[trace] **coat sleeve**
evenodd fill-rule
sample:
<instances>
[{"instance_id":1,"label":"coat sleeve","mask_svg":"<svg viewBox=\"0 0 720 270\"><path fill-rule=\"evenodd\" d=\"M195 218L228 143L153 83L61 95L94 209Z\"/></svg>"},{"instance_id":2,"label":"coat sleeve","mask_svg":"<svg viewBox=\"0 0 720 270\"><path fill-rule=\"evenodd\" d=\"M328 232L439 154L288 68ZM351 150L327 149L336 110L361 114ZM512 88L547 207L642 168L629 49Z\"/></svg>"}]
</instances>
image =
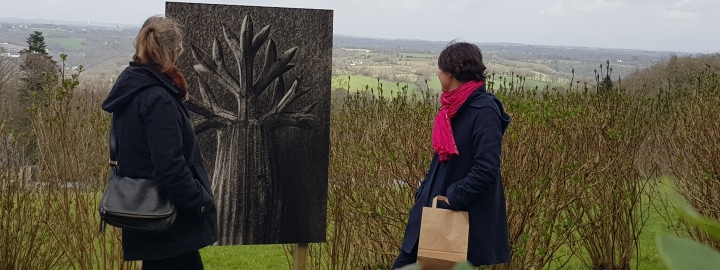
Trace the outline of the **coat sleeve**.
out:
<instances>
[{"instance_id":1,"label":"coat sleeve","mask_svg":"<svg viewBox=\"0 0 720 270\"><path fill-rule=\"evenodd\" d=\"M183 153L184 146L182 132L184 118L178 110L174 100L170 96L159 94L149 94L152 96L141 112L143 119L152 163L154 167L154 178L159 188L168 192L171 201L175 204L202 213L201 208L207 201L211 200L193 177Z\"/></svg>"},{"instance_id":2,"label":"coat sleeve","mask_svg":"<svg viewBox=\"0 0 720 270\"><path fill-rule=\"evenodd\" d=\"M488 190L491 186L496 185L500 174L500 163L503 133L500 118L496 112L490 107L484 107L478 110L478 114L475 119L472 140L473 138L473 164L469 172L464 178L449 186L446 192L451 209L456 210L461 210L473 203L476 199Z\"/></svg>"},{"instance_id":3,"label":"coat sleeve","mask_svg":"<svg viewBox=\"0 0 720 270\"><path fill-rule=\"evenodd\" d=\"M435 163L436 161L437 163L437 154L434 154L428 170L428 171L425 176L421 181L420 185L416 191L414 197L416 202L418 200L423 191L427 184L429 175L434 169L433 167Z\"/></svg>"}]
</instances>

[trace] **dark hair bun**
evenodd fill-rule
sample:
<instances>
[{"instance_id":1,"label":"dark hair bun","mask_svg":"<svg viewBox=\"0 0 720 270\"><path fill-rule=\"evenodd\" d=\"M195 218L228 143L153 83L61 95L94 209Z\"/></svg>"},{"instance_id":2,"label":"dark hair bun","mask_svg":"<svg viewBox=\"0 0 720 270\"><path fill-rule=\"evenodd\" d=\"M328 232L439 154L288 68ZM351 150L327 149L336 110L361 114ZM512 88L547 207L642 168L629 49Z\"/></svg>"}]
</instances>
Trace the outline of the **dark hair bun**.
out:
<instances>
[{"instance_id":1,"label":"dark hair bun","mask_svg":"<svg viewBox=\"0 0 720 270\"><path fill-rule=\"evenodd\" d=\"M484 81L486 68L482 59L482 54L479 48L473 44L462 42L460 43L455 43L448 46L442 51L438 59L438 65L440 69L453 75L454 78L461 82L474 81Z\"/></svg>"}]
</instances>

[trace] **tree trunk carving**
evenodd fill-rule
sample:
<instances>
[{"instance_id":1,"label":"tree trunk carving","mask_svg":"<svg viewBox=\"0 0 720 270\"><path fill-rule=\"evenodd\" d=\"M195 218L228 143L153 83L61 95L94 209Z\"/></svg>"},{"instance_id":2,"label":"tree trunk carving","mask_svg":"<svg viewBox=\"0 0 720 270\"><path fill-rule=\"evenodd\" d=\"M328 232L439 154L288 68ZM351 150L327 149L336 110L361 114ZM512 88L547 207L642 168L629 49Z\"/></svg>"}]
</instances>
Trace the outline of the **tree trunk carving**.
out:
<instances>
[{"instance_id":1,"label":"tree trunk carving","mask_svg":"<svg viewBox=\"0 0 720 270\"><path fill-rule=\"evenodd\" d=\"M223 50L219 38L214 40L211 55L192 44L191 51L196 63L194 68L200 75L199 90L201 98L189 100L188 109L201 116L201 120L195 124L196 134L212 131L217 135L217 149L212 184L218 208L219 245L277 243L279 235L280 213L282 209L282 194L274 174L275 164L272 151L274 144L271 134L278 128L286 127L311 128L319 118L313 112L317 102L299 110L291 110L292 103L310 91L301 88L301 77L295 78L291 86L287 88L283 76L295 66L292 62L299 48L294 47L278 55L276 43L270 36L271 25L266 26L255 34L252 19L245 15L239 37L224 27L223 37L235 58L229 58ZM228 110L219 105L214 94L205 82L208 78L216 81L237 100L237 111ZM254 74L255 57L265 45L264 65L259 75ZM238 66L239 74L235 75L226 67L233 59Z\"/></svg>"}]
</instances>

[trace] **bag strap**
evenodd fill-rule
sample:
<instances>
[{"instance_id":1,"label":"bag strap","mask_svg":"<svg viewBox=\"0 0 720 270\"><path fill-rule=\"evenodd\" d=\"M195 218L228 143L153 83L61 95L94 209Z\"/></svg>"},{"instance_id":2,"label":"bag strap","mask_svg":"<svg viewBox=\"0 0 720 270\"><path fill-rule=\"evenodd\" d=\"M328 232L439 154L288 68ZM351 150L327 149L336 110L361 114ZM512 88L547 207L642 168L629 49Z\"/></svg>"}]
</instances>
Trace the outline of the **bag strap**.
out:
<instances>
[{"instance_id":1,"label":"bag strap","mask_svg":"<svg viewBox=\"0 0 720 270\"><path fill-rule=\"evenodd\" d=\"M114 113L111 113L110 127L109 136L109 144L110 156L108 161L111 168L113 174L117 174L119 169L117 159L118 161L118 144L117 137L115 131L115 120ZM105 231L106 228L105 213L103 209L99 209L100 213L100 221L98 235L102 235Z\"/></svg>"},{"instance_id":2,"label":"bag strap","mask_svg":"<svg viewBox=\"0 0 720 270\"><path fill-rule=\"evenodd\" d=\"M109 165L114 168L118 166L118 143L115 129L115 119L114 114L111 114L110 133L109 137L110 139L109 144L110 154Z\"/></svg>"},{"instance_id":3,"label":"bag strap","mask_svg":"<svg viewBox=\"0 0 720 270\"><path fill-rule=\"evenodd\" d=\"M119 145L117 133L117 129L115 123L115 117L113 112L111 116L109 140L109 145L110 155L109 164L112 168L118 170L115 172L119 172L119 167L118 160L119 156L118 153L119 149ZM198 146L196 141L194 146L190 153L189 160L185 160L189 166L194 161L190 160L193 159L196 152L196 149ZM189 117L181 112L184 118L189 122ZM181 103L178 105L183 106Z\"/></svg>"},{"instance_id":4,"label":"bag strap","mask_svg":"<svg viewBox=\"0 0 720 270\"><path fill-rule=\"evenodd\" d=\"M447 197L443 196L437 196L433 198L432 204L432 208L437 208L437 204L438 200L447 200Z\"/></svg>"}]
</instances>

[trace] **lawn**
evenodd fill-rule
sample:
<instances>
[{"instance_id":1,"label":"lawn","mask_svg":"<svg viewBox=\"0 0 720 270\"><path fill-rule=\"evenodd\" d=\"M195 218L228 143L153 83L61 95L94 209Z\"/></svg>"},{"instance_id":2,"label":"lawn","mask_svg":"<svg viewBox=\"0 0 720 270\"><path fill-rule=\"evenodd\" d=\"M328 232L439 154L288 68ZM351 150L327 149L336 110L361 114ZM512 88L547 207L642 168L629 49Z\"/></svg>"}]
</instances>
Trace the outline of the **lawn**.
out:
<instances>
[{"instance_id":1,"label":"lawn","mask_svg":"<svg viewBox=\"0 0 720 270\"><path fill-rule=\"evenodd\" d=\"M651 207L648 209L649 213L649 217L640 235L639 255L632 259L631 266L632 269L643 270L659 270L668 269L659 257L657 249L655 245L655 239L656 235L660 235L672 233L668 228L668 224L658 211ZM580 259L576 258L572 258L563 268L561 268L556 264L549 267L548 269L585 269ZM639 267L636 268L638 256L639 256L640 262ZM563 248L558 252L567 252L567 248Z\"/></svg>"},{"instance_id":2,"label":"lawn","mask_svg":"<svg viewBox=\"0 0 720 270\"><path fill-rule=\"evenodd\" d=\"M289 269L288 262L283 245L258 245L256 246L225 246L221 247L215 246L205 248L200 251L205 265L205 269L212 270L219 269L217 270L252 269Z\"/></svg>"},{"instance_id":3,"label":"lawn","mask_svg":"<svg viewBox=\"0 0 720 270\"><path fill-rule=\"evenodd\" d=\"M209 247L201 250L206 269L211 270L254 269L289 269L288 262L284 249L282 245L264 245L260 246L242 246L220 247ZM659 257L655 245L655 236L659 234L669 233L668 225L665 221L655 209L650 208L649 219L640 237L640 264L639 268L635 268L636 257L632 263L632 269L643 270L657 270L668 269ZM580 260L576 258L572 258L570 262L562 268L558 265L551 265L547 269L584 269Z\"/></svg>"},{"instance_id":4,"label":"lawn","mask_svg":"<svg viewBox=\"0 0 720 270\"><path fill-rule=\"evenodd\" d=\"M84 47L83 43L87 40L83 38L47 38L45 39L48 44L51 44L59 46L67 50L74 50L81 49Z\"/></svg>"},{"instance_id":5,"label":"lawn","mask_svg":"<svg viewBox=\"0 0 720 270\"><path fill-rule=\"evenodd\" d=\"M242 246L220 247L209 247L201 250L206 269L211 270L254 269L289 269L283 245L266 245L264 246ZM640 267L635 269L635 260L633 260L633 269L644 270L661 270L667 268L659 258L655 244L655 235L668 232L667 225L661 217L652 209L651 216L644 230L640 237L641 241L640 250ZM557 265L551 266L550 269L583 269L583 265L577 258L573 258L565 267L561 268Z\"/></svg>"}]
</instances>

